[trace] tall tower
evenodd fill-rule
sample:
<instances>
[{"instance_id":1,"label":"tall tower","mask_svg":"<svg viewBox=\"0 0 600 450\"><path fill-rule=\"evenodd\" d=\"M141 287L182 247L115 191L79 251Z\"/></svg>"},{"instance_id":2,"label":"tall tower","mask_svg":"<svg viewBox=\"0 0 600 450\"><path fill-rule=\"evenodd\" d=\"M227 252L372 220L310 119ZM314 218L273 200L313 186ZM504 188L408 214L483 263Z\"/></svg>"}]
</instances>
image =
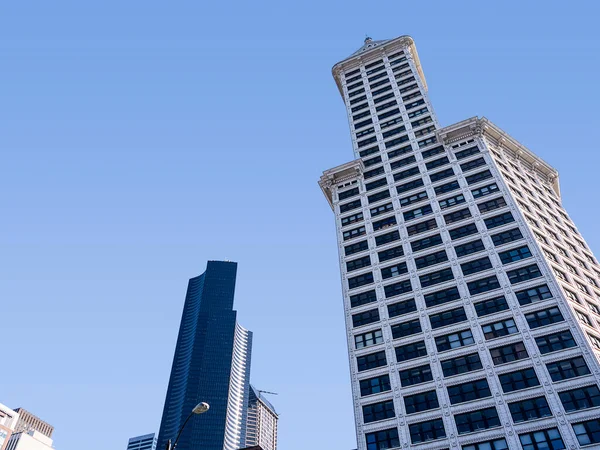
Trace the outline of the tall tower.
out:
<instances>
[{"instance_id":1,"label":"tall tower","mask_svg":"<svg viewBox=\"0 0 600 450\"><path fill-rule=\"evenodd\" d=\"M440 129L427 94L427 87L414 42L409 36L401 37L377 42L368 38L362 48L333 67L333 74L345 104L351 130L355 160L324 172L319 183L335 214L358 446L359 450L379 450L395 448L484 450L577 448L600 443L600 267L562 205L557 171L485 118L474 118Z\"/></svg>"},{"instance_id":2,"label":"tall tower","mask_svg":"<svg viewBox=\"0 0 600 450\"><path fill-rule=\"evenodd\" d=\"M260 390L251 385L250 390L246 438L246 447L258 446L263 450L277 450L278 415L272 404L262 395Z\"/></svg>"},{"instance_id":3,"label":"tall tower","mask_svg":"<svg viewBox=\"0 0 600 450\"><path fill-rule=\"evenodd\" d=\"M244 444L246 425L252 339L252 333L239 325L236 320L237 313L233 309L237 262L208 261L207 271L189 282L158 439L158 449L164 448L168 439L174 440L188 415L198 402L207 402L210 406L209 412L189 422L181 436L178 446L178 450L236 450Z\"/></svg>"}]
</instances>

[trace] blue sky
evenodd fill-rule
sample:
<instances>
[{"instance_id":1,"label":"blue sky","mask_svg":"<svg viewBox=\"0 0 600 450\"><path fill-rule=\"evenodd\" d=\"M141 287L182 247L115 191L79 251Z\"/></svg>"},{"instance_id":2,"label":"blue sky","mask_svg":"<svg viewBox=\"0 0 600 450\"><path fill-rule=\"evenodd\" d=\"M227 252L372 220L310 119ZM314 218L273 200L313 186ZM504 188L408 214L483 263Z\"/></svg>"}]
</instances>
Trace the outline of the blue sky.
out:
<instances>
[{"instance_id":1,"label":"blue sky","mask_svg":"<svg viewBox=\"0 0 600 450\"><path fill-rule=\"evenodd\" d=\"M0 147L1 156L0 291L3 339L0 403L24 407L54 425L57 450L125 449L128 437L158 429L187 281L203 271L207 259L231 259L239 263L236 303L240 322L255 333L251 379L260 388L280 393L271 399L280 412L280 449L297 450L307 447L350 450L355 442L333 216L317 184L321 171L353 159L344 107L330 73L331 66L360 47L366 33L378 40L408 34L414 36L439 120L443 126L477 115L490 119L559 170L565 206L594 251L600 247L597 231L598 209L590 201L599 162L597 131L600 127L598 73L600 62L597 4L590 1L565 6L564 2L453 2L378 2L376 6L367 2L164 2L135 0L91 2L57 0L52 2L4 2L0 7Z\"/></svg>"}]
</instances>

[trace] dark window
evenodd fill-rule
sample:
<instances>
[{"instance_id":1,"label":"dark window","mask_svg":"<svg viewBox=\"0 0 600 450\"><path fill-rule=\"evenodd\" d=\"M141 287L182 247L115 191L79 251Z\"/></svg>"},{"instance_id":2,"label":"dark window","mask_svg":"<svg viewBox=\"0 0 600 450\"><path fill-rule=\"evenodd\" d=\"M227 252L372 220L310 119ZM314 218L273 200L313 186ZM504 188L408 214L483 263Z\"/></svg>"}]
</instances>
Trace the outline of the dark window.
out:
<instances>
[{"instance_id":1,"label":"dark window","mask_svg":"<svg viewBox=\"0 0 600 450\"><path fill-rule=\"evenodd\" d=\"M460 245L454 247L457 257L461 257L465 256L485 250L485 247L481 239L476 240Z\"/></svg>"},{"instance_id":2,"label":"dark window","mask_svg":"<svg viewBox=\"0 0 600 450\"><path fill-rule=\"evenodd\" d=\"M465 177L466 180L469 185L482 181L486 179L492 178L492 173L488 170L486 170L481 172Z\"/></svg>"},{"instance_id":3,"label":"dark window","mask_svg":"<svg viewBox=\"0 0 600 450\"><path fill-rule=\"evenodd\" d=\"M363 101L367 99L366 95L362 95L362 96L355 98L350 101L350 105L354 105ZM362 106L367 106L366 104ZM354 113L354 108L353 111Z\"/></svg>"},{"instance_id":4,"label":"dark window","mask_svg":"<svg viewBox=\"0 0 600 450\"><path fill-rule=\"evenodd\" d=\"M440 208L442 209L446 209L450 207L458 205L466 202L465 198L463 194L458 194L458 195L444 199L439 201Z\"/></svg>"},{"instance_id":5,"label":"dark window","mask_svg":"<svg viewBox=\"0 0 600 450\"><path fill-rule=\"evenodd\" d=\"M422 288L432 286L450 280L454 279L453 273L451 268L447 268L442 270L434 272L419 276L420 283Z\"/></svg>"},{"instance_id":6,"label":"dark window","mask_svg":"<svg viewBox=\"0 0 600 450\"><path fill-rule=\"evenodd\" d=\"M460 210L447 214L444 215L444 220L447 225L468 218L472 217L470 210L467 208Z\"/></svg>"},{"instance_id":7,"label":"dark window","mask_svg":"<svg viewBox=\"0 0 600 450\"><path fill-rule=\"evenodd\" d=\"M338 195L339 200L343 200L359 194L359 190L357 186L356 188L351 189L346 191L340 192Z\"/></svg>"},{"instance_id":8,"label":"dark window","mask_svg":"<svg viewBox=\"0 0 600 450\"><path fill-rule=\"evenodd\" d=\"M514 423L518 423L550 416L553 415L546 399L544 396L538 397L508 404L511 415Z\"/></svg>"},{"instance_id":9,"label":"dark window","mask_svg":"<svg viewBox=\"0 0 600 450\"><path fill-rule=\"evenodd\" d=\"M492 229L505 224L513 222L515 220L511 212L507 212L502 214L488 218L484 220L485 224L488 229Z\"/></svg>"},{"instance_id":10,"label":"dark window","mask_svg":"<svg viewBox=\"0 0 600 450\"><path fill-rule=\"evenodd\" d=\"M406 129L404 125L401 126L388 131L382 133L383 138L386 138L394 135L399 134L405 131L406 131Z\"/></svg>"},{"instance_id":11,"label":"dark window","mask_svg":"<svg viewBox=\"0 0 600 450\"><path fill-rule=\"evenodd\" d=\"M366 228L363 226L357 228L349 230L343 232L343 237L344 241L355 238L362 235L366 234Z\"/></svg>"},{"instance_id":12,"label":"dark window","mask_svg":"<svg viewBox=\"0 0 600 450\"><path fill-rule=\"evenodd\" d=\"M403 167L412 163L416 162L416 157L412 155L408 157L400 160L395 161L391 163L390 164L391 169L394 170L398 168Z\"/></svg>"},{"instance_id":13,"label":"dark window","mask_svg":"<svg viewBox=\"0 0 600 450\"><path fill-rule=\"evenodd\" d=\"M455 415L455 420L458 432L458 435L486 429L498 426L500 426L500 420L495 407L491 407L482 410Z\"/></svg>"},{"instance_id":14,"label":"dark window","mask_svg":"<svg viewBox=\"0 0 600 450\"><path fill-rule=\"evenodd\" d=\"M375 207L370 209L370 214L373 218L374 217L382 214L393 210L393 205L391 202L386 204Z\"/></svg>"},{"instance_id":15,"label":"dark window","mask_svg":"<svg viewBox=\"0 0 600 450\"><path fill-rule=\"evenodd\" d=\"M541 354L544 354L560 350L577 346L577 345L570 331L569 330L565 330L560 332L536 338L535 340Z\"/></svg>"},{"instance_id":16,"label":"dark window","mask_svg":"<svg viewBox=\"0 0 600 450\"><path fill-rule=\"evenodd\" d=\"M503 438L472 444L462 446L462 450L508 450L509 448L507 443L504 438Z\"/></svg>"},{"instance_id":17,"label":"dark window","mask_svg":"<svg viewBox=\"0 0 600 450\"><path fill-rule=\"evenodd\" d=\"M429 219L429 220L412 225L407 228L408 235L411 236L422 233L429 230L437 228L437 223L435 219Z\"/></svg>"},{"instance_id":18,"label":"dark window","mask_svg":"<svg viewBox=\"0 0 600 450\"><path fill-rule=\"evenodd\" d=\"M386 149L388 149L395 146L405 142L409 141L409 136L405 135L398 138L388 141L384 142Z\"/></svg>"},{"instance_id":19,"label":"dark window","mask_svg":"<svg viewBox=\"0 0 600 450\"><path fill-rule=\"evenodd\" d=\"M465 172L481 166L486 165L486 163L483 157L482 157L475 159L460 165L462 171Z\"/></svg>"},{"instance_id":20,"label":"dark window","mask_svg":"<svg viewBox=\"0 0 600 450\"><path fill-rule=\"evenodd\" d=\"M455 153L457 160L463 159L467 157L476 153L479 153L479 150L477 146L475 146Z\"/></svg>"},{"instance_id":21,"label":"dark window","mask_svg":"<svg viewBox=\"0 0 600 450\"><path fill-rule=\"evenodd\" d=\"M589 374L591 373L583 357L577 357L553 363L549 363L546 365L553 382L564 380Z\"/></svg>"},{"instance_id":22,"label":"dark window","mask_svg":"<svg viewBox=\"0 0 600 450\"><path fill-rule=\"evenodd\" d=\"M525 315L527 321L530 328L533 329L558 322L565 321L558 307L555 306L551 308L543 310L537 311L532 312Z\"/></svg>"},{"instance_id":23,"label":"dark window","mask_svg":"<svg viewBox=\"0 0 600 450\"><path fill-rule=\"evenodd\" d=\"M572 425L578 441L581 446L592 444L600 442L600 419L594 419L583 422L577 423Z\"/></svg>"},{"instance_id":24,"label":"dark window","mask_svg":"<svg viewBox=\"0 0 600 450\"><path fill-rule=\"evenodd\" d=\"M487 340L505 336L519 332L514 319L505 319L505 320L482 326L482 330L484 334L485 339Z\"/></svg>"},{"instance_id":25,"label":"dark window","mask_svg":"<svg viewBox=\"0 0 600 450\"><path fill-rule=\"evenodd\" d=\"M359 222L365 219L362 212L360 212L355 214L341 218L341 224L342 226L346 226L350 224Z\"/></svg>"},{"instance_id":26,"label":"dark window","mask_svg":"<svg viewBox=\"0 0 600 450\"><path fill-rule=\"evenodd\" d=\"M425 302L427 307L431 307L449 302L460 299L460 295L458 289L455 287L443 290L424 295Z\"/></svg>"},{"instance_id":27,"label":"dark window","mask_svg":"<svg viewBox=\"0 0 600 450\"><path fill-rule=\"evenodd\" d=\"M376 302L377 298L375 290L371 290L366 292L350 296L350 300L352 308L371 303Z\"/></svg>"},{"instance_id":28,"label":"dark window","mask_svg":"<svg viewBox=\"0 0 600 450\"><path fill-rule=\"evenodd\" d=\"M558 393L566 413L567 412L576 411L600 406L600 391L596 385L591 385L584 387L565 391Z\"/></svg>"},{"instance_id":29,"label":"dark window","mask_svg":"<svg viewBox=\"0 0 600 450\"><path fill-rule=\"evenodd\" d=\"M419 319L414 320L394 325L391 328L393 339L396 339L407 336L422 332L422 330Z\"/></svg>"},{"instance_id":30,"label":"dark window","mask_svg":"<svg viewBox=\"0 0 600 450\"><path fill-rule=\"evenodd\" d=\"M561 450L566 448L559 432L557 428L553 428L551 429L536 431L519 435L519 437L523 450Z\"/></svg>"},{"instance_id":31,"label":"dark window","mask_svg":"<svg viewBox=\"0 0 600 450\"><path fill-rule=\"evenodd\" d=\"M500 288L499 282L496 276L495 275L470 282L467 285L469 291L471 295L475 295L486 292L496 289Z\"/></svg>"},{"instance_id":32,"label":"dark window","mask_svg":"<svg viewBox=\"0 0 600 450\"><path fill-rule=\"evenodd\" d=\"M422 154L423 159L426 159L437 154L443 153L445 151L443 146L438 146L433 148L426 151L423 151Z\"/></svg>"},{"instance_id":33,"label":"dark window","mask_svg":"<svg viewBox=\"0 0 600 450\"><path fill-rule=\"evenodd\" d=\"M374 282L373 275L370 271L369 273L362 274L348 279L348 283L349 289L352 289L360 287Z\"/></svg>"},{"instance_id":34,"label":"dark window","mask_svg":"<svg viewBox=\"0 0 600 450\"><path fill-rule=\"evenodd\" d=\"M409 425L409 430L412 444L414 444L445 438L446 436L442 418Z\"/></svg>"},{"instance_id":35,"label":"dark window","mask_svg":"<svg viewBox=\"0 0 600 450\"><path fill-rule=\"evenodd\" d=\"M416 304L414 299L410 299L408 300L388 305L388 316L391 318L402 315L412 312L416 311Z\"/></svg>"},{"instance_id":36,"label":"dark window","mask_svg":"<svg viewBox=\"0 0 600 450\"><path fill-rule=\"evenodd\" d=\"M391 390L391 387L389 375L386 374L381 376L360 381L361 396L370 395Z\"/></svg>"},{"instance_id":37,"label":"dark window","mask_svg":"<svg viewBox=\"0 0 600 450\"><path fill-rule=\"evenodd\" d=\"M384 177L369 183L365 183L366 190L369 191L385 185L387 185L387 179Z\"/></svg>"},{"instance_id":38,"label":"dark window","mask_svg":"<svg viewBox=\"0 0 600 450\"><path fill-rule=\"evenodd\" d=\"M435 187L435 192L437 195L441 195L445 193L453 191L460 188L459 182L455 180L451 182Z\"/></svg>"},{"instance_id":39,"label":"dark window","mask_svg":"<svg viewBox=\"0 0 600 450\"><path fill-rule=\"evenodd\" d=\"M408 272L407 265L405 262L402 262L389 267L381 268L382 279L388 279Z\"/></svg>"},{"instance_id":40,"label":"dark window","mask_svg":"<svg viewBox=\"0 0 600 450\"><path fill-rule=\"evenodd\" d=\"M380 167L373 169L369 171L364 172L364 178L365 180L384 173L384 171L385 171L383 166L380 166ZM378 151L378 149L375 150Z\"/></svg>"},{"instance_id":41,"label":"dark window","mask_svg":"<svg viewBox=\"0 0 600 450\"><path fill-rule=\"evenodd\" d=\"M492 183L492 184L476 189L472 190L472 194L475 199L490 195L498 191L499 189L498 185L496 183Z\"/></svg>"},{"instance_id":42,"label":"dark window","mask_svg":"<svg viewBox=\"0 0 600 450\"><path fill-rule=\"evenodd\" d=\"M379 156L366 160L364 160L363 163L366 166L364 167L369 167L371 166L379 163L383 161L382 160L381 156Z\"/></svg>"},{"instance_id":43,"label":"dark window","mask_svg":"<svg viewBox=\"0 0 600 450\"><path fill-rule=\"evenodd\" d=\"M364 257L346 262L346 268L348 272L359 269L361 268L370 266L371 264L370 256L366 256Z\"/></svg>"},{"instance_id":44,"label":"dark window","mask_svg":"<svg viewBox=\"0 0 600 450\"><path fill-rule=\"evenodd\" d=\"M449 230L449 233L452 240L460 239L467 236L478 233L477 227L474 223L470 223L470 224Z\"/></svg>"},{"instance_id":45,"label":"dark window","mask_svg":"<svg viewBox=\"0 0 600 450\"><path fill-rule=\"evenodd\" d=\"M362 206L361 200L357 198L357 200L344 204L339 205L340 213L343 213L354 209L359 208Z\"/></svg>"},{"instance_id":46,"label":"dark window","mask_svg":"<svg viewBox=\"0 0 600 450\"><path fill-rule=\"evenodd\" d=\"M394 409L393 400L388 400L386 401L362 406L363 411L363 415L364 423L369 423L390 418L395 417L395 413Z\"/></svg>"},{"instance_id":47,"label":"dark window","mask_svg":"<svg viewBox=\"0 0 600 450\"><path fill-rule=\"evenodd\" d=\"M424 185L423 180L419 178L410 182L400 185L399 184L396 188L398 194L409 191L415 189Z\"/></svg>"},{"instance_id":48,"label":"dark window","mask_svg":"<svg viewBox=\"0 0 600 450\"><path fill-rule=\"evenodd\" d=\"M492 268L492 264L489 258L487 256L482 258L474 260L461 264L461 270L465 276L480 272L488 269Z\"/></svg>"},{"instance_id":49,"label":"dark window","mask_svg":"<svg viewBox=\"0 0 600 450\"><path fill-rule=\"evenodd\" d=\"M511 242L518 240L523 238L521 231L517 228L511 230L505 231L491 236L494 245L499 246Z\"/></svg>"},{"instance_id":50,"label":"dark window","mask_svg":"<svg viewBox=\"0 0 600 450\"><path fill-rule=\"evenodd\" d=\"M370 310L352 315L353 326L356 327L376 322L380 320L379 313L378 309Z\"/></svg>"},{"instance_id":51,"label":"dark window","mask_svg":"<svg viewBox=\"0 0 600 450\"><path fill-rule=\"evenodd\" d=\"M481 379L475 381L447 387L450 401L452 405L492 396L487 379Z\"/></svg>"},{"instance_id":52,"label":"dark window","mask_svg":"<svg viewBox=\"0 0 600 450\"><path fill-rule=\"evenodd\" d=\"M361 110L364 108L368 107L368 103L366 101L365 103L357 106L352 107L351 110L353 113ZM366 95L365 98L366 100ZM352 102L351 103L352 105Z\"/></svg>"},{"instance_id":53,"label":"dark window","mask_svg":"<svg viewBox=\"0 0 600 450\"><path fill-rule=\"evenodd\" d=\"M359 138L369 135L375 132L374 126L359 132L356 132L356 137Z\"/></svg>"},{"instance_id":54,"label":"dark window","mask_svg":"<svg viewBox=\"0 0 600 450\"><path fill-rule=\"evenodd\" d=\"M552 294L548 286L544 284L539 286L524 290L516 292L515 294L520 305L522 306L547 299L551 298Z\"/></svg>"},{"instance_id":55,"label":"dark window","mask_svg":"<svg viewBox=\"0 0 600 450\"><path fill-rule=\"evenodd\" d=\"M405 403L406 414L411 414L438 408L439 404L436 392L435 390L429 391L404 397L404 405Z\"/></svg>"},{"instance_id":56,"label":"dark window","mask_svg":"<svg viewBox=\"0 0 600 450\"><path fill-rule=\"evenodd\" d=\"M445 250L442 250L437 252L424 256L417 258L415 258L415 262L417 269L421 269L433 265L448 261L448 257Z\"/></svg>"},{"instance_id":57,"label":"dark window","mask_svg":"<svg viewBox=\"0 0 600 450\"><path fill-rule=\"evenodd\" d=\"M428 171L446 164L450 162L446 156L445 156L438 159L426 163L426 167Z\"/></svg>"},{"instance_id":58,"label":"dark window","mask_svg":"<svg viewBox=\"0 0 600 450\"><path fill-rule=\"evenodd\" d=\"M465 330L463 331L435 338L435 341L437 349L440 352L457 348L473 344L475 343L471 330Z\"/></svg>"},{"instance_id":59,"label":"dark window","mask_svg":"<svg viewBox=\"0 0 600 450\"><path fill-rule=\"evenodd\" d=\"M384 219L382 219L378 221L374 221L372 225L373 225L373 230L376 231L387 228L387 227L398 224L395 216L391 216Z\"/></svg>"},{"instance_id":60,"label":"dark window","mask_svg":"<svg viewBox=\"0 0 600 450\"><path fill-rule=\"evenodd\" d=\"M509 250L502 252L498 254L503 264L507 264L513 262L532 257L532 255L527 245L519 247Z\"/></svg>"},{"instance_id":61,"label":"dark window","mask_svg":"<svg viewBox=\"0 0 600 450\"><path fill-rule=\"evenodd\" d=\"M507 393L540 385L539 381L533 368L526 368L528 369L519 370L514 372L503 374L498 376L500 382L504 393Z\"/></svg>"},{"instance_id":62,"label":"dark window","mask_svg":"<svg viewBox=\"0 0 600 450\"><path fill-rule=\"evenodd\" d=\"M423 200L428 198L427 194L424 190L423 192L417 193L407 197L402 198L399 200L401 207L407 206L413 203L415 203Z\"/></svg>"},{"instance_id":63,"label":"dark window","mask_svg":"<svg viewBox=\"0 0 600 450\"><path fill-rule=\"evenodd\" d=\"M425 205L423 206L403 213L403 216L405 221L412 220L416 218L422 217L426 215L431 214L433 211L431 206L429 205Z\"/></svg>"},{"instance_id":64,"label":"dark window","mask_svg":"<svg viewBox=\"0 0 600 450\"><path fill-rule=\"evenodd\" d=\"M390 197L390 193L388 189L387 189L371 195L367 197L369 203L373 203Z\"/></svg>"},{"instance_id":65,"label":"dark window","mask_svg":"<svg viewBox=\"0 0 600 450\"><path fill-rule=\"evenodd\" d=\"M476 310L477 316L481 317L508 309L508 305L504 296L497 297L482 301L474 304Z\"/></svg>"},{"instance_id":66,"label":"dark window","mask_svg":"<svg viewBox=\"0 0 600 450\"><path fill-rule=\"evenodd\" d=\"M394 448L400 446L397 428L394 428L365 434L366 441L367 445L367 450L382 450Z\"/></svg>"},{"instance_id":67,"label":"dark window","mask_svg":"<svg viewBox=\"0 0 600 450\"><path fill-rule=\"evenodd\" d=\"M428 364L409 369L400 371L399 373L402 387L410 386L434 380L433 378L430 366Z\"/></svg>"},{"instance_id":68,"label":"dark window","mask_svg":"<svg viewBox=\"0 0 600 450\"><path fill-rule=\"evenodd\" d=\"M376 106L376 111L379 112L384 110L390 107L398 105L396 100L392 100L392 101Z\"/></svg>"},{"instance_id":69,"label":"dark window","mask_svg":"<svg viewBox=\"0 0 600 450\"><path fill-rule=\"evenodd\" d=\"M494 364L497 365L501 364L515 361L526 358L529 356L522 341L517 343L511 344L491 349L490 348L490 352Z\"/></svg>"},{"instance_id":70,"label":"dark window","mask_svg":"<svg viewBox=\"0 0 600 450\"><path fill-rule=\"evenodd\" d=\"M467 320L467 316L463 307L458 308L454 309L431 315L429 317L432 329L435 329L449 325L462 322Z\"/></svg>"},{"instance_id":71,"label":"dark window","mask_svg":"<svg viewBox=\"0 0 600 450\"><path fill-rule=\"evenodd\" d=\"M355 349L360 349L382 343L383 341L382 329L372 331L368 332L357 335L354 336L355 344Z\"/></svg>"},{"instance_id":72,"label":"dark window","mask_svg":"<svg viewBox=\"0 0 600 450\"><path fill-rule=\"evenodd\" d=\"M452 168L448 168L444 170L433 174L429 174L429 175L431 182L436 182L445 179L454 175L456 175L455 174Z\"/></svg>"},{"instance_id":73,"label":"dark window","mask_svg":"<svg viewBox=\"0 0 600 450\"><path fill-rule=\"evenodd\" d=\"M392 151L388 152L388 159L392 159L396 157L410 152L413 150L411 146L412 145L406 145L408 146L401 147Z\"/></svg>"},{"instance_id":74,"label":"dark window","mask_svg":"<svg viewBox=\"0 0 600 450\"><path fill-rule=\"evenodd\" d=\"M418 358L418 357L427 355L426 347L424 341L420 341L415 343L409 344L395 348L397 362L400 362Z\"/></svg>"},{"instance_id":75,"label":"dark window","mask_svg":"<svg viewBox=\"0 0 600 450\"><path fill-rule=\"evenodd\" d=\"M380 351L378 352L358 357L357 358L357 366L359 372L387 365L385 351Z\"/></svg>"},{"instance_id":76,"label":"dark window","mask_svg":"<svg viewBox=\"0 0 600 450\"><path fill-rule=\"evenodd\" d=\"M426 249L440 244L442 243L441 235L437 234L420 240L412 241L410 244L413 252Z\"/></svg>"},{"instance_id":77,"label":"dark window","mask_svg":"<svg viewBox=\"0 0 600 450\"><path fill-rule=\"evenodd\" d=\"M378 258L380 263L394 258L403 256L404 254L402 245L395 247L382 251L378 252Z\"/></svg>"},{"instance_id":78,"label":"dark window","mask_svg":"<svg viewBox=\"0 0 600 450\"><path fill-rule=\"evenodd\" d=\"M511 284L515 284L543 276L542 275L536 263L531 265L527 266L506 272L506 276L507 275Z\"/></svg>"},{"instance_id":79,"label":"dark window","mask_svg":"<svg viewBox=\"0 0 600 450\"><path fill-rule=\"evenodd\" d=\"M495 199L494 199L481 203L477 205L479 210L482 214L493 210L498 209L507 205L506 202L503 197L499 197Z\"/></svg>"},{"instance_id":80,"label":"dark window","mask_svg":"<svg viewBox=\"0 0 600 450\"><path fill-rule=\"evenodd\" d=\"M418 166L402 171L398 172L394 174L394 180L397 181L401 180L420 173Z\"/></svg>"},{"instance_id":81,"label":"dark window","mask_svg":"<svg viewBox=\"0 0 600 450\"><path fill-rule=\"evenodd\" d=\"M389 233L383 234L375 237L376 244L377 246L386 244L387 243L395 241L400 239L400 237L399 232L396 230Z\"/></svg>"},{"instance_id":82,"label":"dark window","mask_svg":"<svg viewBox=\"0 0 600 450\"><path fill-rule=\"evenodd\" d=\"M358 242L344 247L345 251L345 256L348 256L368 249L368 243L365 239L365 241Z\"/></svg>"},{"instance_id":83,"label":"dark window","mask_svg":"<svg viewBox=\"0 0 600 450\"><path fill-rule=\"evenodd\" d=\"M444 376L447 377L464 373L481 369L483 367L479 356L476 352L468 355L459 357L452 359L441 361L441 364Z\"/></svg>"},{"instance_id":84,"label":"dark window","mask_svg":"<svg viewBox=\"0 0 600 450\"><path fill-rule=\"evenodd\" d=\"M403 121L401 116L395 118L385 122L380 122L380 125L381 129L389 128L390 127L394 125L401 124Z\"/></svg>"},{"instance_id":85,"label":"dark window","mask_svg":"<svg viewBox=\"0 0 600 450\"><path fill-rule=\"evenodd\" d=\"M366 146L374 143L377 142L377 137L375 136L368 138L357 142L357 144L358 148L362 148ZM365 166L367 162L368 161L365 161ZM378 158L381 160L381 159L379 156Z\"/></svg>"},{"instance_id":86,"label":"dark window","mask_svg":"<svg viewBox=\"0 0 600 450\"><path fill-rule=\"evenodd\" d=\"M390 298L390 297L412 291L412 287L409 279L400 282L385 286L384 285L384 290L386 298Z\"/></svg>"},{"instance_id":87,"label":"dark window","mask_svg":"<svg viewBox=\"0 0 600 450\"><path fill-rule=\"evenodd\" d=\"M353 97L357 95L365 92L364 86L363 88L357 90L348 94L348 97ZM363 84L361 83L363 82L359 83L358 83L352 86L348 86L349 91L352 87L357 87Z\"/></svg>"}]
</instances>

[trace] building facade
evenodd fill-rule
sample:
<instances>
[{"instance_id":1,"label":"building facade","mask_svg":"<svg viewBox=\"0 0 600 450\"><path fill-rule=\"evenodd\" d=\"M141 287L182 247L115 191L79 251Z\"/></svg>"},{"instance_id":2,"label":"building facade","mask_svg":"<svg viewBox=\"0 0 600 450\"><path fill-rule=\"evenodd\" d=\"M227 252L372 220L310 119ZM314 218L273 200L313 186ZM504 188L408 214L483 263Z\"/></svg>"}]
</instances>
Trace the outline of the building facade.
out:
<instances>
[{"instance_id":1,"label":"building facade","mask_svg":"<svg viewBox=\"0 0 600 450\"><path fill-rule=\"evenodd\" d=\"M15 427L15 432L21 432L23 431L28 432L34 430L50 438L51 438L54 430L54 427L28 411L22 408L16 408L15 411L19 414L18 420Z\"/></svg>"},{"instance_id":2,"label":"building facade","mask_svg":"<svg viewBox=\"0 0 600 450\"><path fill-rule=\"evenodd\" d=\"M11 435L7 442L6 450L53 450L53 440L46 435L34 429L27 431L16 432Z\"/></svg>"},{"instance_id":3,"label":"building facade","mask_svg":"<svg viewBox=\"0 0 600 450\"><path fill-rule=\"evenodd\" d=\"M15 411L0 403L0 450L5 450L9 439L11 435L14 431L18 420L19 414Z\"/></svg>"},{"instance_id":4,"label":"building facade","mask_svg":"<svg viewBox=\"0 0 600 450\"><path fill-rule=\"evenodd\" d=\"M395 448L484 450L600 448L600 266L562 205L557 171L485 118L472 118L441 129L427 95L427 85L413 39L407 36L383 41L366 40L363 48L333 67L333 74L345 104L351 130L355 160L324 172L319 183L335 214L355 414L358 450L378 450Z\"/></svg>"},{"instance_id":5,"label":"building facade","mask_svg":"<svg viewBox=\"0 0 600 450\"><path fill-rule=\"evenodd\" d=\"M246 435L246 447L258 446L264 450L277 450L277 436L278 414L273 406L264 396L261 392L251 385L248 407L248 415Z\"/></svg>"},{"instance_id":6,"label":"building facade","mask_svg":"<svg viewBox=\"0 0 600 450\"><path fill-rule=\"evenodd\" d=\"M189 281L186 297L158 439L158 448L164 448L168 439L175 440L179 430L196 404L207 401L211 409L206 413L189 421L178 443L178 450L235 450L244 445L245 437L252 340L252 333L240 326L236 319L237 313L233 309L237 262L209 261L205 273Z\"/></svg>"},{"instance_id":7,"label":"building facade","mask_svg":"<svg viewBox=\"0 0 600 450\"><path fill-rule=\"evenodd\" d=\"M157 437L155 433L151 433L153 434L149 434L130 438L127 446L127 450L157 450Z\"/></svg>"}]
</instances>

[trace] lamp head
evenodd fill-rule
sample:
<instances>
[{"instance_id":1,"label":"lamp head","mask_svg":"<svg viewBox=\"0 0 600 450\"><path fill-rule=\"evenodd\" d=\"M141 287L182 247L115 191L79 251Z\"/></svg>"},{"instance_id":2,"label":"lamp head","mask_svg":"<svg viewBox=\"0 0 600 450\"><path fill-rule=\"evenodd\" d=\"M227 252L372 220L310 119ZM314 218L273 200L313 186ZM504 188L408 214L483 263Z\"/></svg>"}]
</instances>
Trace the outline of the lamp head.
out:
<instances>
[{"instance_id":1,"label":"lamp head","mask_svg":"<svg viewBox=\"0 0 600 450\"><path fill-rule=\"evenodd\" d=\"M196 405L192 411L195 414L200 414L204 413L209 410L209 404L205 402L202 402L197 405Z\"/></svg>"}]
</instances>

